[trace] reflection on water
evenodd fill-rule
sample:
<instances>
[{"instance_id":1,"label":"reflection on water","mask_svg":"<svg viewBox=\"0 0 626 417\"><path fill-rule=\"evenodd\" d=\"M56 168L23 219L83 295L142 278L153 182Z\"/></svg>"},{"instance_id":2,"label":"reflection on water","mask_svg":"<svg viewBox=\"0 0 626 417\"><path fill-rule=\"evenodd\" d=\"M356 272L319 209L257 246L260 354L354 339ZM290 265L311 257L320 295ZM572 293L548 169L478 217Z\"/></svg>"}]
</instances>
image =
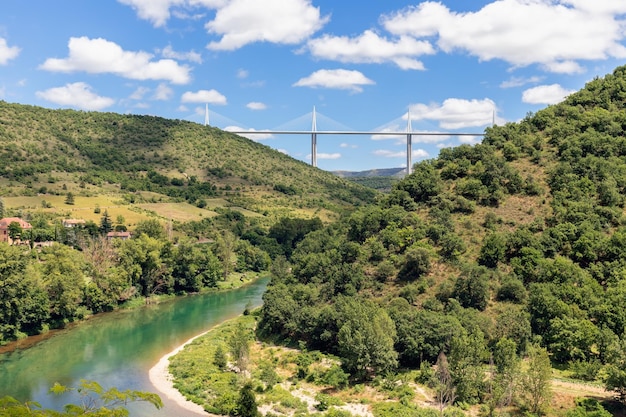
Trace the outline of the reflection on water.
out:
<instances>
[{"instance_id":1,"label":"reflection on water","mask_svg":"<svg viewBox=\"0 0 626 417\"><path fill-rule=\"evenodd\" d=\"M29 399L39 402L46 408L59 408L68 401L68 397L56 398L50 396L47 391L56 382L74 387L80 379L96 380L106 388L114 386L120 389L132 389L154 391L148 379L148 369L156 363L160 357L192 337L225 320L242 313L246 305L259 306L268 280L262 279L244 288L221 293L189 296L134 310L118 312L97 316L68 330L63 330L27 349L20 349L0 355L0 396L9 395L23 401ZM132 405L132 416L164 415L188 415L167 402L165 409L157 413L151 405Z\"/></svg>"}]
</instances>

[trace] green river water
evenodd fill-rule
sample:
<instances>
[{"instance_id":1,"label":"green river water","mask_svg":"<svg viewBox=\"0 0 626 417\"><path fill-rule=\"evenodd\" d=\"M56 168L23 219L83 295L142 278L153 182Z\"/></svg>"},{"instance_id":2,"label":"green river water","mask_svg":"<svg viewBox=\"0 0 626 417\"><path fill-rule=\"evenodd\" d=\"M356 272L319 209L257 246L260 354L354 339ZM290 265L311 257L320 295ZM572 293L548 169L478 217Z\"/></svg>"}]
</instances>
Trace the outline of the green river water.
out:
<instances>
[{"instance_id":1,"label":"green river water","mask_svg":"<svg viewBox=\"0 0 626 417\"><path fill-rule=\"evenodd\" d=\"M242 288L223 292L183 297L133 310L117 312L96 316L67 330L63 330L29 348L16 350L0 355L0 396L9 395L23 401L29 399L39 402L45 408L61 409L63 404L75 401L79 398L64 395L60 397L51 396L48 391L55 382L74 387L80 379L95 380L105 388L112 387L156 392L148 378L148 371L164 355L194 336L228 319L241 314L247 305L254 307L260 306L268 280L262 279ZM129 407L132 416L189 416L193 414L180 408L163 396L164 408L157 411L153 406L145 404L133 404Z\"/></svg>"}]
</instances>

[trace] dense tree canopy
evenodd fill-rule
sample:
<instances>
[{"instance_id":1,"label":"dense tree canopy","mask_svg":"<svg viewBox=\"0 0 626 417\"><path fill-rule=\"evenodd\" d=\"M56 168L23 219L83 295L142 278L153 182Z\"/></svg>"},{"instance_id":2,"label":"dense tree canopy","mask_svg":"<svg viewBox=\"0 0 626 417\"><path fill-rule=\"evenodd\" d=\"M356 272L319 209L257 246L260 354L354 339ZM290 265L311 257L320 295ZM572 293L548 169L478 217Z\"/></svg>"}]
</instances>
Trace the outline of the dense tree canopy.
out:
<instances>
[{"instance_id":1,"label":"dense tree canopy","mask_svg":"<svg viewBox=\"0 0 626 417\"><path fill-rule=\"evenodd\" d=\"M412 174L395 184L390 193L375 206L362 207L332 227L309 234L297 244L290 259L294 274L282 277L268 289L261 317L261 329L340 354L346 369L356 375L363 372L354 354L367 363L369 353L357 347L366 337L348 325L351 310L340 307L367 297L388 315L395 326L393 348L401 365L417 366L425 361L433 365L441 352L446 353L459 400L486 401L480 376L491 355L527 355L543 368L548 354L552 361L574 370L586 367L595 379L601 366L611 373L609 388L623 393L625 384L620 374L624 360L617 360L626 327L624 308L626 259L623 209L626 191L626 144L624 140L626 93L626 66L603 78L591 81L581 92L572 94L563 102L530 115L520 122L487 128L483 143L442 149L437 159L417 163ZM546 398L539 375L527 376L527 407L541 413ZM369 311L370 323L359 323L366 330L377 313ZM338 341L352 349L336 349ZM541 346L530 349L531 340ZM457 352L473 352L469 358ZM351 270L348 278L340 270Z\"/></svg>"}]
</instances>

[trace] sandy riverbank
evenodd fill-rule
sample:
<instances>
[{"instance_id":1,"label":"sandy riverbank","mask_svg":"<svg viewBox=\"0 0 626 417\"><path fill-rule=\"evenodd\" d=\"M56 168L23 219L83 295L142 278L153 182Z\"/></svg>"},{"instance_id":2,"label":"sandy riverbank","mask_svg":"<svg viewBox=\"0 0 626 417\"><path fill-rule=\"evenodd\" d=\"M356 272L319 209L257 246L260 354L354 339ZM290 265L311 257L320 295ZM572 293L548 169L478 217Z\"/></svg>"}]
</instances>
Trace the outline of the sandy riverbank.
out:
<instances>
[{"instance_id":1,"label":"sandy riverbank","mask_svg":"<svg viewBox=\"0 0 626 417\"><path fill-rule=\"evenodd\" d=\"M198 415L202 416L221 417L206 412L203 407L188 400L173 386L173 377L169 371L169 362L170 358L180 352L187 345L197 338L206 334L209 330L193 337L172 351L163 356L149 371L149 380L158 392L159 395L164 396L174 402L179 406Z\"/></svg>"}]
</instances>

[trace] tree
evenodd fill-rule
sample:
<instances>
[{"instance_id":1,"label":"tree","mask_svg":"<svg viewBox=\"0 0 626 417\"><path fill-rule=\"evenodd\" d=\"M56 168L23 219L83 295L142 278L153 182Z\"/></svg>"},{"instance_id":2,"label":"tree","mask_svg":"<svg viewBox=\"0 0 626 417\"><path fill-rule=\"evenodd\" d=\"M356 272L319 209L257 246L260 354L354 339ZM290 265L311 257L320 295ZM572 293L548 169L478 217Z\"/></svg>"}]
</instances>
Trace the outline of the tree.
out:
<instances>
[{"instance_id":1,"label":"tree","mask_svg":"<svg viewBox=\"0 0 626 417\"><path fill-rule=\"evenodd\" d=\"M436 400L439 406L440 416L444 417L444 412L445 408L453 404L456 398L456 391L450 371L448 362L445 354L442 350L437 358L435 376L435 390Z\"/></svg>"},{"instance_id":2,"label":"tree","mask_svg":"<svg viewBox=\"0 0 626 417\"><path fill-rule=\"evenodd\" d=\"M487 306L490 297L489 284L489 272L485 267L478 266L468 267L456 281L454 289L454 296L464 308L473 308L484 311Z\"/></svg>"},{"instance_id":3,"label":"tree","mask_svg":"<svg viewBox=\"0 0 626 417\"><path fill-rule=\"evenodd\" d=\"M65 201L65 204L70 205L74 205L75 203L75 198L72 192L68 192L66 195Z\"/></svg>"},{"instance_id":4,"label":"tree","mask_svg":"<svg viewBox=\"0 0 626 417\"><path fill-rule=\"evenodd\" d=\"M227 364L227 359L224 351L221 344L219 344L216 349L214 354L213 363L218 369L223 370L226 368Z\"/></svg>"},{"instance_id":5,"label":"tree","mask_svg":"<svg viewBox=\"0 0 626 417\"><path fill-rule=\"evenodd\" d=\"M0 198L0 218L3 218L5 214L5 207L4 202L2 198Z\"/></svg>"},{"instance_id":6,"label":"tree","mask_svg":"<svg viewBox=\"0 0 626 417\"><path fill-rule=\"evenodd\" d=\"M20 240L22 236L23 230L21 226L18 222L14 221L9 224L8 229L8 234L13 244L14 242Z\"/></svg>"},{"instance_id":7,"label":"tree","mask_svg":"<svg viewBox=\"0 0 626 417\"><path fill-rule=\"evenodd\" d=\"M528 351L528 367L522 376L522 393L526 407L533 413L540 415L544 413L546 407L550 402L552 395L551 385L552 371L548 351L544 348L536 346L531 346Z\"/></svg>"},{"instance_id":8,"label":"tree","mask_svg":"<svg viewBox=\"0 0 626 417\"><path fill-rule=\"evenodd\" d=\"M496 297L498 301L508 301L514 303L523 304L527 301L528 295L522 281L513 276L509 276L502 280L501 286L498 289Z\"/></svg>"},{"instance_id":9,"label":"tree","mask_svg":"<svg viewBox=\"0 0 626 417\"><path fill-rule=\"evenodd\" d=\"M237 409L237 415L240 417L257 417L261 415L259 414L254 393L251 384L247 383L241 388L239 401Z\"/></svg>"},{"instance_id":10,"label":"tree","mask_svg":"<svg viewBox=\"0 0 626 417\"><path fill-rule=\"evenodd\" d=\"M100 225L99 229L101 234L105 235L113 230L113 227L112 222L107 210L105 210L102 216L100 221Z\"/></svg>"},{"instance_id":11,"label":"tree","mask_svg":"<svg viewBox=\"0 0 626 417\"><path fill-rule=\"evenodd\" d=\"M621 341L619 349L619 355L611 362L607 368L607 375L605 383L606 389L611 391L615 391L619 400L624 404L626 404L626 341Z\"/></svg>"},{"instance_id":12,"label":"tree","mask_svg":"<svg viewBox=\"0 0 626 417\"><path fill-rule=\"evenodd\" d=\"M440 193L443 188L443 183L438 173L430 161L424 161L414 165L413 169L413 173L395 185L395 189L407 191L416 203L429 201L431 197L435 196Z\"/></svg>"},{"instance_id":13,"label":"tree","mask_svg":"<svg viewBox=\"0 0 626 417\"><path fill-rule=\"evenodd\" d=\"M405 299L399 298L392 301L388 308L389 313L396 326L397 335L395 343L395 348L398 352L401 364L405 366L415 367L426 361L435 362L440 352L448 350L450 341L458 336L464 331L458 319L450 315L427 310L419 310L412 308Z\"/></svg>"},{"instance_id":14,"label":"tree","mask_svg":"<svg viewBox=\"0 0 626 417\"><path fill-rule=\"evenodd\" d=\"M265 383L266 389L267 390L271 389L276 383L280 382L280 378L275 369L275 365L272 361L264 360L259 363L260 377L261 381Z\"/></svg>"},{"instance_id":15,"label":"tree","mask_svg":"<svg viewBox=\"0 0 626 417\"><path fill-rule=\"evenodd\" d=\"M431 267L430 259L431 255L429 250L423 247L413 247L408 249L406 255L404 264L398 273L398 279L405 281L413 281L418 279L429 272Z\"/></svg>"},{"instance_id":16,"label":"tree","mask_svg":"<svg viewBox=\"0 0 626 417\"><path fill-rule=\"evenodd\" d=\"M236 365L241 372L246 372L249 359L249 349L251 330L239 324L230 338L228 342L230 350Z\"/></svg>"},{"instance_id":17,"label":"tree","mask_svg":"<svg viewBox=\"0 0 626 417\"><path fill-rule=\"evenodd\" d=\"M382 373L392 370L397 366L398 355L394 348L394 340L396 336L395 325L385 310L377 306L372 301L351 298L339 301L338 312L339 321L338 348L344 367L357 378L364 379L369 372Z\"/></svg>"},{"instance_id":18,"label":"tree","mask_svg":"<svg viewBox=\"0 0 626 417\"><path fill-rule=\"evenodd\" d=\"M136 287L143 296L147 297L157 292L166 292L173 287L172 266L172 246L170 242L159 240L152 238L146 234L141 234L136 238L126 240L119 242L118 251L121 269L126 276L129 284Z\"/></svg>"},{"instance_id":19,"label":"tree","mask_svg":"<svg viewBox=\"0 0 626 417\"><path fill-rule=\"evenodd\" d=\"M233 266L233 257L235 250L237 241L237 237L233 233L229 231L224 231L223 234L219 235L216 240L217 246L217 255L222 264L223 279L226 280L232 270Z\"/></svg>"},{"instance_id":20,"label":"tree","mask_svg":"<svg viewBox=\"0 0 626 417\"><path fill-rule=\"evenodd\" d=\"M215 287L222 275L221 264L211 250L210 244L198 244L186 238L182 238L179 242L178 246L173 249L172 275L176 291L197 292L203 288L207 288Z\"/></svg>"},{"instance_id":21,"label":"tree","mask_svg":"<svg viewBox=\"0 0 626 417\"><path fill-rule=\"evenodd\" d=\"M566 417L610 417L613 415L603 407L598 400L591 398L577 398L576 401L577 406L575 409L571 410L566 413Z\"/></svg>"},{"instance_id":22,"label":"tree","mask_svg":"<svg viewBox=\"0 0 626 417\"><path fill-rule=\"evenodd\" d=\"M147 402L160 409L164 406L159 395L147 392L131 390L120 391L116 388L105 389L94 381L81 380L77 388L72 388L55 383L50 392L56 395L61 395L74 391L78 393L81 400L81 404L66 404L64 412L42 409L37 403L31 402L22 403L10 397L0 398L0 415L5 416L26 417L33 416L66 417L78 416L111 417L128 416L128 410L124 407L130 402Z\"/></svg>"},{"instance_id":23,"label":"tree","mask_svg":"<svg viewBox=\"0 0 626 417\"><path fill-rule=\"evenodd\" d=\"M37 274L33 273L29 255L19 248L0 243L0 306L0 344L14 339L21 334L36 334L41 328L41 326L49 317L47 295Z\"/></svg>"},{"instance_id":24,"label":"tree","mask_svg":"<svg viewBox=\"0 0 626 417\"><path fill-rule=\"evenodd\" d=\"M323 225L321 219L317 218L308 220L306 219L282 218L270 228L268 235L271 238L275 239L282 247L286 258L289 259L295 247L309 232L321 229Z\"/></svg>"},{"instance_id":25,"label":"tree","mask_svg":"<svg viewBox=\"0 0 626 417\"><path fill-rule=\"evenodd\" d=\"M270 271L272 276L272 282L284 282L288 279L291 274L291 267L289 263L284 255L278 255L271 263L270 267Z\"/></svg>"},{"instance_id":26,"label":"tree","mask_svg":"<svg viewBox=\"0 0 626 417\"><path fill-rule=\"evenodd\" d=\"M243 240L239 240L236 245L235 251L237 256L237 261L236 268L238 272L252 271L259 272L266 270L271 262L268 254L261 249L252 245L249 241Z\"/></svg>"},{"instance_id":27,"label":"tree","mask_svg":"<svg viewBox=\"0 0 626 417\"><path fill-rule=\"evenodd\" d=\"M455 387L458 400L470 403L476 403L480 398L482 392L484 392L484 375L483 364L487 358L488 353L486 348L484 334L477 326L471 334L463 334L451 340L449 359L450 368Z\"/></svg>"},{"instance_id":28,"label":"tree","mask_svg":"<svg viewBox=\"0 0 626 417\"><path fill-rule=\"evenodd\" d=\"M510 405L517 388L519 376L519 367L520 361L516 353L517 345L513 340L503 337L496 344L493 351L492 361L495 369L492 373L490 382L491 390L490 406L493 411L496 407Z\"/></svg>"},{"instance_id":29,"label":"tree","mask_svg":"<svg viewBox=\"0 0 626 417\"><path fill-rule=\"evenodd\" d=\"M77 251L65 245L56 244L41 251L41 262L37 265L41 273L42 280L47 291L50 304L50 314L52 319L60 322L71 321L78 316L79 311L84 295L84 290L87 280L84 273L86 266L83 256Z\"/></svg>"},{"instance_id":30,"label":"tree","mask_svg":"<svg viewBox=\"0 0 626 417\"><path fill-rule=\"evenodd\" d=\"M478 263L489 268L496 268L500 261L504 260L506 249L506 240L504 236L498 233L491 233L485 237L478 259Z\"/></svg>"},{"instance_id":31,"label":"tree","mask_svg":"<svg viewBox=\"0 0 626 417\"><path fill-rule=\"evenodd\" d=\"M161 240L166 238L165 230L162 224L158 220L154 219L149 219L147 220L143 220L137 223L135 230L137 235L145 234L152 238Z\"/></svg>"}]
</instances>

